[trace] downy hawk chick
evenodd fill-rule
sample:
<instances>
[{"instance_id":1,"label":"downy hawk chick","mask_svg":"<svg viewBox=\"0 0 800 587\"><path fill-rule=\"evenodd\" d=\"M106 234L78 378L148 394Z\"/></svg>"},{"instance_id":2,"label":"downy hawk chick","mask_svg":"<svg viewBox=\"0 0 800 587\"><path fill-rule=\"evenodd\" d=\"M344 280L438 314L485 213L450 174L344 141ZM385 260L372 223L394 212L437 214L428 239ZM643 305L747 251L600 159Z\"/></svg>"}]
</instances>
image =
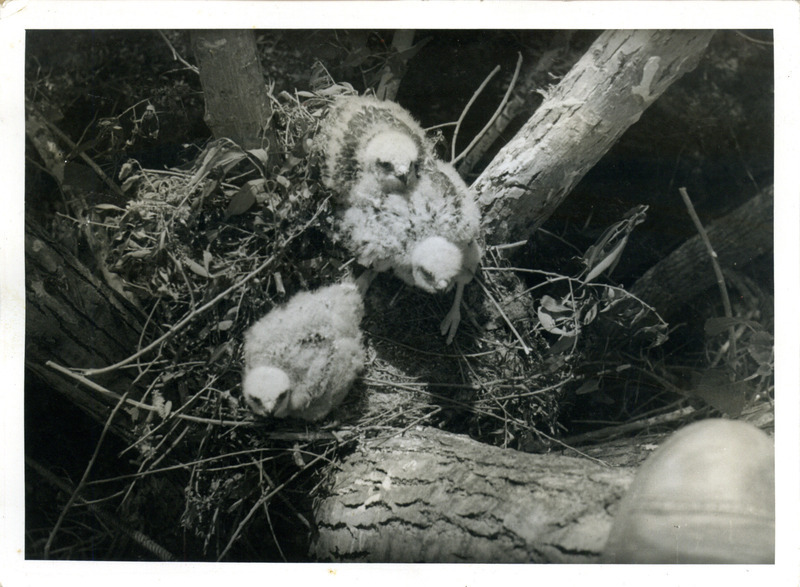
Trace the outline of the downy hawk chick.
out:
<instances>
[{"instance_id":1,"label":"downy hawk chick","mask_svg":"<svg viewBox=\"0 0 800 587\"><path fill-rule=\"evenodd\" d=\"M460 321L460 306L464 285L472 280L479 264L481 253L478 243L480 224L480 213L473 194L450 164L435 160L407 197L394 194L387 195L379 206L356 193L351 197L352 205L340 211L336 226L336 237L367 270L358 280L360 290L365 291L375 274L390 269L405 282L431 293L447 292L455 285L456 289L454 302L441 325L441 333L447 336L448 344L452 341Z\"/></svg>"},{"instance_id":2,"label":"downy hawk chick","mask_svg":"<svg viewBox=\"0 0 800 587\"><path fill-rule=\"evenodd\" d=\"M321 161L321 174L323 184L341 196L343 202L348 202L352 195L370 198L377 204L388 194L406 195L414 188L423 169L431 158L432 147L423 130L408 112L396 103L382 100L369 96L340 96L335 99L314 140L314 149Z\"/></svg>"},{"instance_id":3,"label":"downy hawk chick","mask_svg":"<svg viewBox=\"0 0 800 587\"><path fill-rule=\"evenodd\" d=\"M283 306L272 310L249 328L244 337L244 359L243 392L245 400L254 413L262 416L295 417L310 421L320 420L342 402L365 363L360 324L364 311L361 295L354 283L342 283L321 288L315 291L298 293Z\"/></svg>"}]
</instances>

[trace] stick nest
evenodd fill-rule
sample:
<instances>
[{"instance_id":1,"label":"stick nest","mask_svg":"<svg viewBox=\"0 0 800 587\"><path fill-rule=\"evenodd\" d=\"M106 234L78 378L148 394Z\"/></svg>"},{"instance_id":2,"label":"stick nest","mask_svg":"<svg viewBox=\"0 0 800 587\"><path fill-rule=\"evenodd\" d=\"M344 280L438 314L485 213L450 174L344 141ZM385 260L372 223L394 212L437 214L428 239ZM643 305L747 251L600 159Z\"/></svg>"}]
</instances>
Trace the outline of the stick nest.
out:
<instances>
[{"instance_id":1,"label":"stick nest","mask_svg":"<svg viewBox=\"0 0 800 587\"><path fill-rule=\"evenodd\" d=\"M246 150L224 139L211 142L202 150L191 170L146 170L131 160L119 175L130 203L124 208L103 204L92 209L91 239L106 280L147 317L139 349L155 345L123 367L137 370L137 386L129 395L141 404L125 408L132 433L128 453L138 472L107 482L123 495L118 510L138 517L144 505L167 504L171 517L155 511L146 528L180 542L193 535L199 551L188 556L221 560L289 560L302 558L312 509L308 499L324 481L319 465L330 463L364 437L396 435L415 425L438 426L500 446L517 447L556 436L561 398L575 381L574 368L580 354L572 340L556 354L551 347L554 332L582 328L600 312L619 307L611 289L595 289L593 295L582 298L564 285L573 281L542 274L532 287L497 249L488 248L479 277L466 288L464 316L453 346L446 346L437 329L452 298L415 291L387 273L374 282L367 296L364 329L368 359L365 371L344 404L313 429L303 422L255 419L241 399L242 335L252 323L294 294L340 280L356 269L352 259L329 238L334 206L309 155L310 142L333 94L353 91L339 84L313 92L282 93L272 100L280 151ZM560 292L567 303L537 310L531 299L537 288ZM643 322L633 330L648 335Z\"/></svg>"}]
</instances>

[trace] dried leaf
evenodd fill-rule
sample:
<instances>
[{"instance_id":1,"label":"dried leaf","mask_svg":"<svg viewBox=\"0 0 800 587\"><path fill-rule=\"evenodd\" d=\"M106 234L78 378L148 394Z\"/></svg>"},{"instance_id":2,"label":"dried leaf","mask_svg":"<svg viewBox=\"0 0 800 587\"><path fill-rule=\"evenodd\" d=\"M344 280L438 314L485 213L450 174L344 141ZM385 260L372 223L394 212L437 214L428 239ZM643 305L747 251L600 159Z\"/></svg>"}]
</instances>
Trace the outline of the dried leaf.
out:
<instances>
[{"instance_id":1,"label":"dried leaf","mask_svg":"<svg viewBox=\"0 0 800 587\"><path fill-rule=\"evenodd\" d=\"M740 415L745 403L748 386L744 381L732 381L728 373L722 369L709 369L702 373L699 380L691 393L702 399L708 404L732 417L736 417Z\"/></svg>"},{"instance_id":2,"label":"dried leaf","mask_svg":"<svg viewBox=\"0 0 800 587\"><path fill-rule=\"evenodd\" d=\"M306 465L300 450L299 444L295 443L292 449L292 456L295 463L301 469L305 467Z\"/></svg>"},{"instance_id":3,"label":"dried leaf","mask_svg":"<svg viewBox=\"0 0 800 587\"><path fill-rule=\"evenodd\" d=\"M133 162L129 161L122 165L119 172L118 177L119 181L124 181L134 170Z\"/></svg>"},{"instance_id":4,"label":"dried leaf","mask_svg":"<svg viewBox=\"0 0 800 587\"><path fill-rule=\"evenodd\" d=\"M124 212L125 209L115 205L111 204L96 204L93 208L97 210L110 211L115 211Z\"/></svg>"},{"instance_id":5,"label":"dried leaf","mask_svg":"<svg viewBox=\"0 0 800 587\"><path fill-rule=\"evenodd\" d=\"M591 379L584 382L576 391L576 395L582 395L586 394L591 393L599 389L599 381L595 379Z\"/></svg>"},{"instance_id":6,"label":"dried leaf","mask_svg":"<svg viewBox=\"0 0 800 587\"><path fill-rule=\"evenodd\" d=\"M263 164L267 164L269 155L267 149L253 149L246 151L255 157L259 161Z\"/></svg>"},{"instance_id":7,"label":"dried leaf","mask_svg":"<svg viewBox=\"0 0 800 587\"><path fill-rule=\"evenodd\" d=\"M586 313L583 319L583 324L586 325L590 324L596 317L598 312L598 305L594 303Z\"/></svg>"},{"instance_id":8,"label":"dried leaf","mask_svg":"<svg viewBox=\"0 0 800 587\"><path fill-rule=\"evenodd\" d=\"M128 252L123 255L123 258L126 257L137 259L145 258L151 256L153 250L149 249L139 249L141 250L132 251Z\"/></svg>"},{"instance_id":9,"label":"dried leaf","mask_svg":"<svg viewBox=\"0 0 800 587\"><path fill-rule=\"evenodd\" d=\"M196 262L188 258L184 258L183 263L187 268L193 272L198 275L206 278L210 278L211 276L207 270L203 266Z\"/></svg>"},{"instance_id":10,"label":"dried leaf","mask_svg":"<svg viewBox=\"0 0 800 587\"><path fill-rule=\"evenodd\" d=\"M206 250L203 251L203 265L206 270L209 274L211 273L210 269L211 261L213 260L213 256L210 252L210 251L206 249Z\"/></svg>"},{"instance_id":11,"label":"dried leaf","mask_svg":"<svg viewBox=\"0 0 800 587\"><path fill-rule=\"evenodd\" d=\"M540 301L541 305L548 311L557 313L562 312L571 312L572 308L568 306L558 302L555 299L548 295L544 295Z\"/></svg>"},{"instance_id":12,"label":"dried leaf","mask_svg":"<svg viewBox=\"0 0 800 587\"><path fill-rule=\"evenodd\" d=\"M538 309L537 314L541 324L546 330L550 331L555 328L556 324L554 319L545 311L544 305Z\"/></svg>"},{"instance_id":13,"label":"dried leaf","mask_svg":"<svg viewBox=\"0 0 800 587\"><path fill-rule=\"evenodd\" d=\"M121 186L122 193L129 191L133 185L135 185L140 178L138 174L130 177L125 180Z\"/></svg>"},{"instance_id":14,"label":"dried leaf","mask_svg":"<svg viewBox=\"0 0 800 587\"><path fill-rule=\"evenodd\" d=\"M754 334L750 339L747 349L752 358L758 362L760 366L771 366L774 358L774 339L770 333L762 331Z\"/></svg>"},{"instance_id":15,"label":"dried leaf","mask_svg":"<svg viewBox=\"0 0 800 587\"><path fill-rule=\"evenodd\" d=\"M225 211L224 218L226 220L232 216L240 215L250 209L257 201L256 192L263 191L264 179L250 181L244 184L232 198Z\"/></svg>"}]
</instances>

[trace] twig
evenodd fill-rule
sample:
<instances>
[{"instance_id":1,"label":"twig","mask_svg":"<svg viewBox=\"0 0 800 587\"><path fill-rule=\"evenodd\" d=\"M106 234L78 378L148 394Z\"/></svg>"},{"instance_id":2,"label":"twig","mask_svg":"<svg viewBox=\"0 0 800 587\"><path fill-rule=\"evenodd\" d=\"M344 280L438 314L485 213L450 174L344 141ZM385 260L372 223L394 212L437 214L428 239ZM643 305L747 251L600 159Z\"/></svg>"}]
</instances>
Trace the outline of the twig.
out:
<instances>
[{"instance_id":1,"label":"twig","mask_svg":"<svg viewBox=\"0 0 800 587\"><path fill-rule=\"evenodd\" d=\"M50 533L47 541L44 547L43 558L48 560L52 544L69 511L74 503L79 498L79 494L84 487L96 460L103 442L113 420L119 410L124 404L127 397L127 392L119 400L106 421L90 460L85 469L82 477L62 510L56 523Z\"/></svg>"},{"instance_id":2,"label":"twig","mask_svg":"<svg viewBox=\"0 0 800 587\"><path fill-rule=\"evenodd\" d=\"M183 64L186 68L192 71L197 74L199 74L199 68L189 63L184 59L183 59L163 32L162 30L158 30L159 34L168 46L171 51L173 56L173 60L176 60Z\"/></svg>"},{"instance_id":3,"label":"twig","mask_svg":"<svg viewBox=\"0 0 800 587\"><path fill-rule=\"evenodd\" d=\"M483 290L485 294L491 301L510 328L513 333L521 344L526 355L530 354L531 350L524 341L521 336L505 313L500 305L494 298L483 283L481 279L476 279Z\"/></svg>"},{"instance_id":4,"label":"twig","mask_svg":"<svg viewBox=\"0 0 800 587\"><path fill-rule=\"evenodd\" d=\"M141 532L130 528L102 509L95 502L91 502L79 496L79 502L87 507L104 522L116 530L125 534L138 544L155 555L162 561L172 561L176 559L169 551ZM57 477L43 466L29 457L25 458L26 465L30 467L49 483L67 495L75 490L69 483Z\"/></svg>"},{"instance_id":5,"label":"twig","mask_svg":"<svg viewBox=\"0 0 800 587\"><path fill-rule=\"evenodd\" d=\"M402 435L422 421L431 417L441 412L443 407L439 406L431 411L420 416L411 421L407 426L377 441L374 446L379 446L391 439Z\"/></svg>"},{"instance_id":6,"label":"twig","mask_svg":"<svg viewBox=\"0 0 800 587\"><path fill-rule=\"evenodd\" d=\"M565 442L576 444L619 436L625 434L635 431L645 430L652 427L674 422L682 419L695 413L695 408L690 406L668 413L616 426L609 427L566 438Z\"/></svg>"},{"instance_id":7,"label":"twig","mask_svg":"<svg viewBox=\"0 0 800 587\"><path fill-rule=\"evenodd\" d=\"M76 380L85 386L106 396L118 400L122 400L122 396L100 385L73 371L48 360L45 364L49 367ZM255 425L254 421L241 420L243 421L215 419L193 416L185 414L175 413L173 417L197 423L227 426L244 426L246 427ZM157 408L148 404L131 399L125 397L125 403L134 407L152 412L158 412Z\"/></svg>"},{"instance_id":8,"label":"twig","mask_svg":"<svg viewBox=\"0 0 800 587\"><path fill-rule=\"evenodd\" d=\"M122 199L127 199L121 188L114 183L103 171L85 152L81 152L79 155L84 162L86 162L99 178L113 191L115 195ZM45 123L51 131L59 137L74 152L78 147L69 137L54 124L48 120L43 118Z\"/></svg>"},{"instance_id":9,"label":"twig","mask_svg":"<svg viewBox=\"0 0 800 587\"><path fill-rule=\"evenodd\" d=\"M410 350L423 355L432 356L443 358L461 358L463 357L474 358L491 355L497 353L497 350L492 350L466 354L452 353L442 353L431 351L427 351L411 345L405 344L390 338L382 336L368 330L363 331L370 336L370 338L386 342L398 347Z\"/></svg>"},{"instance_id":10,"label":"twig","mask_svg":"<svg viewBox=\"0 0 800 587\"><path fill-rule=\"evenodd\" d=\"M226 555L237 539L252 516L265 504L298 476L318 461L325 457L325 453L323 453L298 470L284 482L268 493L260 497L245 517L242 519L237 528L231 536L227 544L217 559L217 562L221 561Z\"/></svg>"},{"instance_id":11,"label":"twig","mask_svg":"<svg viewBox=\"0 0 800 587\"><path fill-rule=\"evenodd\" d=\"M736 29L735 33L745 39L756 44L772 46L774 45L774 41L765 41L754 38Z\"/></svg>"},{"instance_id":12,"label":"twig","mask_svg":"<svg viewBox=\"0 0 800 587\"><path fill-rule=\"evenodd\" d=\"M681 196L704 244L709 254L716 278L716 281L721 295L725 316L730 319L733 315L730 301L723 273L718 262L718 257L698 216L688 194L686 188L682 187L678 189ZM729 329L731 346L730 347L730 357L732 361L736 355L735 330L732 325Z\"/></svg>"},{"instance_id":13,"label":"twig","mask_svg":"<svg viewBox=\"0 0 800 587\"><path fill-rule=\"evenodd\" d=\"M183 268L183 265L171 252L167 251L167 254L172 261L175 266L182 277L186 285L186 288L189 294L190 298L190 307L194 308L196 304L195 298L194 297L192 285L187 276Z\"/></svg>"},{"instance_id":14,"label":"twig","mask_svg":"<svg viewBox=\"0 0 800 587\"><path fill-rule=\"evenodd\" d=\"M460 127L465 117L472 105L495 74L500 70L500 66L498 64L482 83L472 96L462 112L456 124L456 126L452 140L451 149L451 157L455 157L456 142Z\"/></svg>"},{"instance_id":15,"label":"twig","mask_svg":"<svg viewBox=\"0 0 800 587\"><path fill-rule=\"evenodd\" d=\"M500 104L490 119L483 128L460 154L451 161L451 165L455 165L468 154L493 125L505 107L515 86L520 70L522 62L522 56L520 52L512 79ZM455 141L453 144L453 153L455 148Z\"/></svg>"},{"instance_id":16,"label":"twig","mask_svg":"<svg viewBox=\"0 0 800 587\"><path fill-rule=\"evenodd\" d=\"M115 370L137 359L160 345L173 336L196 317L212 308L220 301L235 291L243 287L255 277L273 264L288 245L292 241L303 232L317 219L330 195L323 202L308 222L299 230L290 235L281 246L281 252L271 256L257 268L202 306L192 311L185 317L169 329L165 334L127 358L112 365L100 368L83 370L84 375L89 376L100 374Z\"/></svg>"}]
</instances>

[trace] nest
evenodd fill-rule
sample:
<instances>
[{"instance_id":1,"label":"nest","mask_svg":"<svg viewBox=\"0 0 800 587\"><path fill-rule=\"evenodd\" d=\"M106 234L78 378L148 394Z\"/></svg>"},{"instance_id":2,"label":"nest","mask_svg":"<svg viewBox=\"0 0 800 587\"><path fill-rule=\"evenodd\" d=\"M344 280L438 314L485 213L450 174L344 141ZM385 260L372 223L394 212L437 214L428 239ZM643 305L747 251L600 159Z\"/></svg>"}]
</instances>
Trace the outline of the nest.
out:
<instances>
[{"instance_id":1,"label":"nest","mask_svg":"<svg viewBox=\"0 0 800 587\"><path fill-rule=\"evenodd\" d=\"M464 317L454 343L447 347L437 328L452 299L419 292L389 275L380 275L367 294L364 329L368 360L365 370L344 404L313 429L300 421L259 419L250 414L241 397L242 334L256 320L297 292L339 281L356 270L353 260L330 237L334 203L319 181L308 147L332 94L353 91L345 86L329 86L323 91L273 96L274 121L282 150L276 167L274 153L243 149L227 140L209 142L190 170L147 170L130 160L119 176L130 199L128 207L96 206L93 237L107 281L148 316L139 349L131 349L131 364L137 371L136 405L126 407L134 440L125 452L135 465L136 473L110 481L104 486L120 495L119 510L171 545L193 543L186 557L219 560L302 560L313 523L311 498L325 481L324 469L366 437L397 435L416 425L437 426L497 445L516 448L555 440L562 397L576 385L575 364L580 356L575 343L578 331L597 321L658 341L667 328L647 307L619 294L619 288L588 286L580 281L513 267L500 248L488 248L478 278L466 288ZM555 352L551 341L566 333L568 344ZM156 510L159 503L170 513L154 512L145 525L142 512ZM535 308L533 299L549 300Z\"/></svg>"}]
</instances>

